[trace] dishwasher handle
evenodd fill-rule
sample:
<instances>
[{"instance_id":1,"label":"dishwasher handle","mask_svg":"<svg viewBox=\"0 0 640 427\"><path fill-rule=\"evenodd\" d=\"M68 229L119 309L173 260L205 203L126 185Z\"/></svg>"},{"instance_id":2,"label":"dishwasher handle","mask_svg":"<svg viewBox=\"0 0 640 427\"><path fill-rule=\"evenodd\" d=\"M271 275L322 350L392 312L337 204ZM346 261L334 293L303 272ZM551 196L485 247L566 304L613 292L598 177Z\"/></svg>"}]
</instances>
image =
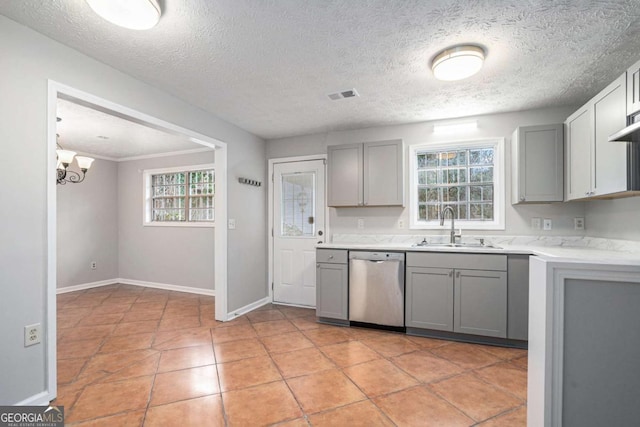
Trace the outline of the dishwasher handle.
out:
<instances>
[{"instance_id":1,"label":"dishwasher handle","mask_svg":"<svg viewBox=\"0 0 640 427\"><path fill-rule=\"evenodd\" d=\"M396 252L376 252L354 251L349 251L349 259L352 260L379 261L396 261L405 262L405 254Z\"/></svg>"}]
</instances>

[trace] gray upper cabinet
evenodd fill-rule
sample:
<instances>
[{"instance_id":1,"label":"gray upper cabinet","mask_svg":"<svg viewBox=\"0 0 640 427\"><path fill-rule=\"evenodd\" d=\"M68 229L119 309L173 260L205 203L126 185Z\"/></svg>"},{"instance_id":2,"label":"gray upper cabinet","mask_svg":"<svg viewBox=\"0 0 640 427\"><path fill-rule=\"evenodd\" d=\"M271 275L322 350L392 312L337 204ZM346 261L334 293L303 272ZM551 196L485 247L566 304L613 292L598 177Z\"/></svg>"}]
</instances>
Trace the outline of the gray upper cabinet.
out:
<instances>
[{"instance_id":1,"label":"gray upper cabinet","mask_svg":"<svg viewBox=\"0 0 640 427\"><path fill-rule=\"evenodd\" d=\"M404 148L402 140L393 140L332 146L328 146L328 205L334 207L375 206L404 206Z\"/></svg>"},{"instance_id":2,"label":"gray upper cabinet","mask_svg":"<svg viewBox=\"0 0 640 427\"><path fill-rule=\"evenodd\" d=\"M401 140L391 140L393 141L370 142L364 144L364 206L389 206L393 205L404 206L403 144Z\"/></svg>"},{"instance_id":3,"label":"gray upper cabinet","mask_svg":"<svg viewBox=\"0 0 640 427\"><path fill-rule=\"evenodd\" d=\"M363 154L364 146L360 142L359 144L352 144L333 146L328 146L328 205L333 207L348 206L359 206L363 204Z\"/></svg>"},{"instance_id":4,"label":"gray upper cabinet","mask_svg":"<svg viewBox=\"0 0 640 427\"><path fill-rule=\"evenodd\" d=\"M563 124L553 124L552 125L519 127L514 131L511 142L512 156L512 204L527 203L537 203L560 202L564 200L564 181L563 177L564 163Z\"/></svg>"},{"instance_id":5,"label":"gray upper cabinet","mask_svg":"<svg viewBox=\"0 0 640 427\"><path fill-rule=\"evenodd\" d=\"M618 142L609 142L608 137L626 126L626 78L624 74L594 98L594 174L593 191L595 196L627 191L627 144Z\"/></svg>"},{"instance_id":6,"label":"gray upper cabinet","mask_svg":"<svg viewBox=\"0 0 640 427\"><path fill-rule=\"evenodd\" d=\"M566 200L573 200L588 197L591 190L591 178L592 124L592 112L590 106L586 105L577 111L568 118L565 123L566 135L566 143L565 148L566 152L565 185Z\"/></svg>"},{"instance_id":7,"label":"gray upper cabinet","mask_svg":"<svg viewBox=\"0 0 640 427\"><path fill-rule=\"evenodd\" d=\"M627 115L634 115L640 112L640 60L633 65L633 66L628 69L627 74Z\"/></svg>"},{"instance_id":8,"label":"gray upper cabinet","mask_svg":"<svg viewBox=\"0 0 640 427\"><path fill-rule=\"evenodd\" d=\"M608 137L626 125L627 96L626 91L627 79L625 73L617 79L567 119L565 123L566 138L565 145L565 192L566 200L571 200L610 195L627 190L627 144L609 142Z\"/></svg>"}]
</instances>

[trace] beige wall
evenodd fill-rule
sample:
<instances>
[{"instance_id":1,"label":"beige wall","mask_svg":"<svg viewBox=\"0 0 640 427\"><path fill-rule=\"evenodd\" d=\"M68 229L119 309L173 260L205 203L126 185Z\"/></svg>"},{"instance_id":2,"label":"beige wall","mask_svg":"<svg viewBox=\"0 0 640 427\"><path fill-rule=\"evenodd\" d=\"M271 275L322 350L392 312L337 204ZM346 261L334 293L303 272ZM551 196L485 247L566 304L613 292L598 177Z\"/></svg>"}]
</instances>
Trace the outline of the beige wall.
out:
<instances>
[{"instance_id":1,"label":"beige wall","mask_svg":"<svg viewBox=\"0 0 640 427\"><path fill-rule=\"evenodd\" d=\"M478 126L477 130L454 135L434 135L432 122L427 122L405 125L379 127L346 131L332 132L267 141L267 158L276 158L326 153L326 146L358 142L403 138L406 147L417 144L441 143L447 141L497 137L505 137L506 222L504 231L487 231L463 230L463 234L487 234L528 235L538 234L555 235L580 235L585 233L573 229L573 217L585 217L584 203L568 203L515 206L510 205L511 186L510 141L513 131L519 126L561 123L576 109L569 107L543 109L481 116L477 116ZM412 230L408 228L409 220L409 186L406 184L406 196L407 204L406 208L396 207L335 208L330 209L330 233L416 234L425 235L443 235L447 232L443 230ZM531 229L530 222L532 217L550 218L553 222L553 230L545 232ZM364 218L365 230L357 229L357 218ZM405 164L405 174L408 183L408 160L409 150L407 149ZM405 228L399 228L398 223L401 219Z\"/></svg>"},{"instance_id":2,"label":"beige wall","mask_svg":"<svg viewBox=\"0 0 640 427\"><path fill-rule=\"evenodd\" d=\"M585 223L586 231L589 236L610 238L640 241L640 197L627 198L612 200L595 200L586 203L586 214Z\"/></svg>"},{"instance_id":3,"label":"beige wall","mask_svg":"<svg viewBox=\"0 0 640 427\"><path fill-rule=\"evenodd\" d=\"M165 227L143 226L143 170L213 163L216 155L211 152L120 162L118 166L118 243L119 277L136 280L191 287L211 290L215 289L214 282L214 245L215 229L196 227Z\"/></svg>"},{"instance_id":4,"label":"beige wall","mask_svg":"<svg viewBox=\"0 0 640 427\"><path fill-rule=\"evenodd\" d=\"M118 208L117 185L118 166L116 162L96 159L83 182L78 184L57 185L57 286L58 288L118 278ZM89 267L92 260L98 264L94 271Z\"/></svg>"}]
</instances>

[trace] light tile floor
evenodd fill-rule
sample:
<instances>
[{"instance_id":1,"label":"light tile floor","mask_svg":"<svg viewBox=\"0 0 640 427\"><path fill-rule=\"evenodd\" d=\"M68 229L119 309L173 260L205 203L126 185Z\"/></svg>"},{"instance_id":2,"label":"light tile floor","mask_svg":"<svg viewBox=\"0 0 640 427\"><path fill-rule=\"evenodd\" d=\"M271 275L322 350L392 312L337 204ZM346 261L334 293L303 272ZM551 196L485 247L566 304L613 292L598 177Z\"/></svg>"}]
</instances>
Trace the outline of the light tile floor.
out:
<instances>
[{"instance_id":1,"label":"light tile floor","mask_svg":"<svg viewBox=\"0 0 640 427\"><path fill-rule=\"evenodd\" d=\"M246 426L269 425L296 426L526 426L527 353L523 350L450 342L365 329L333 327L316 323L314 310L269 305L230 322L222 323L214 321L214 298L125 285L111 286L58 295L58 397L54 403L65 406L67 424L81 426Z\"/></svg>"}]
</instances>

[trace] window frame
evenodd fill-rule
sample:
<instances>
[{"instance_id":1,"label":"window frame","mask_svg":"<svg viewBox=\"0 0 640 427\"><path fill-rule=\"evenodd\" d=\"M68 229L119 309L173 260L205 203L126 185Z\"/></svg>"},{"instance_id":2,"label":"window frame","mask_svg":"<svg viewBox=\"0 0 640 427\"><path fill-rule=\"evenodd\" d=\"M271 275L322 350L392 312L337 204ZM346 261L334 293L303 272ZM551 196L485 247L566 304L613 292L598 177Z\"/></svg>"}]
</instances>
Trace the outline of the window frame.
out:
<instances>
[{"instance_id":1,"label":"window frame","mask_svg":"<svg viewBox=\"0 0 640 427\"><path fill-rule=\"evenodd\" d=\"M481 221L455 220L456 227L468 230L505 230L505 197L506 192L505 171L506 167L504 153L505 138L479 138L478 139L449 141L445 142L416 144L409 147L409 191L410 229L422 229L426 230L443 229L438 221L423 222L418 220L418 192L417 153L421 151L443 151L447 150L492 147L494 151L494 190L493 194L494 200L493 208L494 216L494 221Z\"/></svg>"},{"instance_id":2,"label":"window frame","mask_svg":"<svg viewBox=\"0 0 640 427\"><path fill-rule=\"evenodd\" d=\"M152 204L153 200L152 193L152 176L167 173L190 172L204 170L214 170L214 189L216 184L215 173L215 164L204 164L155 169L147 169L143 170L143 226L162 227L200 227L211 228L215 227L215 221L183 221L152 221ZM214 203L214 219L215 215L216 207ZM214 193L214 201L215 199L215 191Z\"/></svg>"}]
</instances>

